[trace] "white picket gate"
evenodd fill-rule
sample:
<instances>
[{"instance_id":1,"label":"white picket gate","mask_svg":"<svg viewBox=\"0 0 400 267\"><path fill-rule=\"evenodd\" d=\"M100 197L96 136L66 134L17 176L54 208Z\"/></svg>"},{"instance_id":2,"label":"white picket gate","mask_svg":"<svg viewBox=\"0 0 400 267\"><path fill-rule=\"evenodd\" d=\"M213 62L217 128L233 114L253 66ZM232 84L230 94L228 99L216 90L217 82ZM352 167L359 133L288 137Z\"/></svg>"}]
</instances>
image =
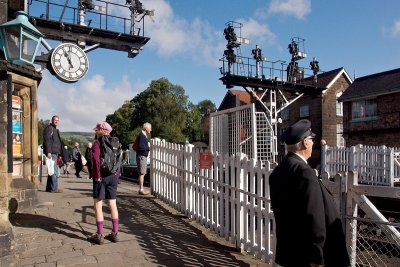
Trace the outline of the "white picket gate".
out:
<instances>
[{"instance_id":1,"label":"white picket gate","mask_svg":"<svg viewBox=\"0 0 400 267\"><path fill-rule=\"evenodd\" d=\"M359 145L351 147L335 147L323 146L321 153L321 173L325 172L329 174L329 177L334 177L339 172L356 171L359 175L358 182L361 184L384 186L389 186L393 187L395 182L400 180L400 149L383 146L370 146Z\"/></svg>"},{"instance_id":2,"label":"white picket gate","mask_svg":"<svg viewBox=\"0 0 400 267\"><path fill-rule=\"evenodd\" d=\"M170 143L156 138L151 140L151 187L153 194L184 214L235 244L236 248L249 253L267 262L273 262L273 253L275 245L274 219L270 204L268 179L273 167L267 164L262 166L254 159L249 160L241 155L226 156L215 154L213 156L211 169L200 169L200 150L195 149L190 145L181 145Z\"/></svg>"}]
</instances>

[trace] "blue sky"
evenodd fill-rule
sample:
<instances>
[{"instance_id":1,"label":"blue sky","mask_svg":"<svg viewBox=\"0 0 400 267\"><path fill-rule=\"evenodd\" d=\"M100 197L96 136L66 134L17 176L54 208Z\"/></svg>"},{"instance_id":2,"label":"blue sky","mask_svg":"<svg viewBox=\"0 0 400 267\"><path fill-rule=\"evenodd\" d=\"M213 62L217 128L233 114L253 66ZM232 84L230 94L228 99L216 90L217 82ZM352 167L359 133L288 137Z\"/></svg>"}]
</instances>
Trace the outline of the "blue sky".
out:
<instances>
[{"instance_id":1,"label":"blue sky","mask_svg":"<svg viewBox=\"0 0 400 267\"><path fill-rule=\"evenodd\" d=\"M48 119L54 114L60 115L60 131L91 131L97 121L104 120L107 114L112 113L126 101L131 99L138 93L146 89L151 81L165 76L171 83L181 85L185 90L191 102L197 104L200 100L209 99L218 107L227 91L220 80L219 61L223 54L226 43L223 33L226 21L235 21L243 23L242 36L250 39L250 45L242 45L242 55L251 57L251 50L258 44L269 61L283 60L290 61L290 56L287 47L292 37L300 37L305 39L305 52L309 56L298 64L307 68L313 57L317 57L321 71L327 71L344 66L351 77L360 77L400 67L400 2L396 0L377 1L373 0L332 1L320 0L218 0L214 1L184 0L142 0L145 8L155 10L154 23L146 18L145 33L151 39L137 57L133 59L128 58L126 53L103 49L99 49L89 52L90 68L86 76L79 82L72 84L61 83L47 71L43 72L43 79L39 87L39 118ZM110 0L124 5L125 0ZM57 43L50 43L54 48Z\"/></svg>"}]
</instances>

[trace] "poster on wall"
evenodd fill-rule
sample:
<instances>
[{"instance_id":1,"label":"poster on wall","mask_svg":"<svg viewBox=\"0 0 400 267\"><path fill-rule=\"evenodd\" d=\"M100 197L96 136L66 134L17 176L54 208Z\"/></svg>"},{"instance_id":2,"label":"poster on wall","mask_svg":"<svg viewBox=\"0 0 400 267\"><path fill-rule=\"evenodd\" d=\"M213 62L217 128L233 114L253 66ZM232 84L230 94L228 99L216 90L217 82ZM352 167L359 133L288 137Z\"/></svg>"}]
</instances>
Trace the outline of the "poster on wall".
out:
<instances>
[{"instance_id":1,"label":"poster on wall","mask_svg":"<svg viewBox=\"0 0 400 267\"><path fill-rule=\"evenodd\" d=\"M15 109L19 109L20 111L21 107L21 98L18 96L13 95L12 98L12 108Z\"/></svg>"},{"instance_id":2,"label":"poster on wall","mask_svg":"<svg viewBox=\"0 0 400 267\"><path fill-rule=\"evenodd\" d=\"M18 110L12 110L12 132L15 133L22 133L21 115L21 112Z\"/></svg>"},{"instance_id":3,"label":"poster on wall","mask_svg":"<svg viewBox=\"0 0 400 267\"><path fill-rule=\"evenodd\" d=\"M22 161L18 160L14 160L13 163L13 171L12 176L22 176L23 171L22 170L22 165L23 167Z\"/></svg>"},{"instance_id":4,"label":"poster on wall","mask_svg":"<svg viewBox=\"0 0 400 267\"><path fill-rule=\"evenodd\" d=\"M13 133L13 155L18 155L22 154L22 135L18 133Z\"/></svg>"}]
</instances>

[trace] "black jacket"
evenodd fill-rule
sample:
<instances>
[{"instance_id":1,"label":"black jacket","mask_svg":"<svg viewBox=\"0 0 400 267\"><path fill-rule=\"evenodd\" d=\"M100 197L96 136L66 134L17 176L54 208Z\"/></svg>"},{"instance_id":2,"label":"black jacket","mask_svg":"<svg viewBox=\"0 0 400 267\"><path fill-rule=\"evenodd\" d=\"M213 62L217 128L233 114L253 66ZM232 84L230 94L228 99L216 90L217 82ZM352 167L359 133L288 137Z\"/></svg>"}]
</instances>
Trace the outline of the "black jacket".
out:
<instances>
[{"instance_id":1,"label":"black jacket","mask_svg":"<svg viewBox=\"0 0 400 267\"><path fill-rule=\"evenodd\" d=\"M44 139L43 147L45 155L49 153L54 154L58 154L58 155L62 154L62 145L59 131L53 124L49 124L44 130L43 135L43 141Z\"/></svg>"},{"instance_id":2,"label":"black jacket","mask_svg":"<svg viewBox=\"0 0 400 267\"><path fill-rule=\"evenodd\" d=\"M345 241L345 237L340 217L332 196L328 190L320 181L317 177L315 171L302 159L294 153L289 152L284 158L282 162L274 169L269 178L271 202L276 222L276 229L277 241L275 262L286 267L297 266L310 266L310 263L323 264L327 267L340 267L349 266L350 264Z\"/></svg>"},{"instance_id":3,"label":"black jacket","mask_svg":"<svg viewBox=\"0 0 400 267\"><path fill-rule=\"evenodd\" d=\"M86 148L85 155L86 160L91 163L93 159L93 152L92 148L88 149L90 148Z\"/></svg>"},{"instance_id":4,"label":"black jacket","mask_svg":"<svg viewBox=\"0 0 400 267\"><path fill-rule=\"evenodd\" d=\"M71 152L67 149L63 149L62 155L64 163L65 162L69 162L71 159Z\"/></svg>"}]
</instances>

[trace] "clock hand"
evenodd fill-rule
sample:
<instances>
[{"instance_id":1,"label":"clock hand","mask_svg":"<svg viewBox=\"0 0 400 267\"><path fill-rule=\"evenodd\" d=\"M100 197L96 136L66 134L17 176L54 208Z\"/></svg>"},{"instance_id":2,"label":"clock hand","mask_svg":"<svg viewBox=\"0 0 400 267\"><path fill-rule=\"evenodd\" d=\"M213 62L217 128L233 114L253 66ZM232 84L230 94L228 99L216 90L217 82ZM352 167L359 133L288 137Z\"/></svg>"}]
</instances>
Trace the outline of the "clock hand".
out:
<instances>
[{"instance_id":1,"label":"clock hand","mask_svg":"<svg viewBox=\"0 0 400 267\"><path fill-rule=\"evenodd\" d=\"M67 51L64 51L64 56L66 57L70 67L68 68L70 69L74 67L71 60L71 56L69 52L68 54Z\"/></svg>"}]
</instances>

